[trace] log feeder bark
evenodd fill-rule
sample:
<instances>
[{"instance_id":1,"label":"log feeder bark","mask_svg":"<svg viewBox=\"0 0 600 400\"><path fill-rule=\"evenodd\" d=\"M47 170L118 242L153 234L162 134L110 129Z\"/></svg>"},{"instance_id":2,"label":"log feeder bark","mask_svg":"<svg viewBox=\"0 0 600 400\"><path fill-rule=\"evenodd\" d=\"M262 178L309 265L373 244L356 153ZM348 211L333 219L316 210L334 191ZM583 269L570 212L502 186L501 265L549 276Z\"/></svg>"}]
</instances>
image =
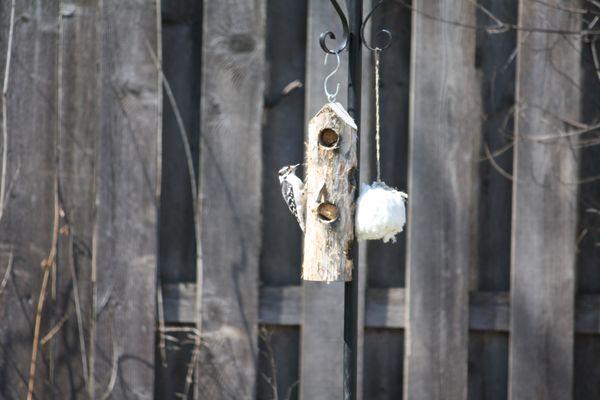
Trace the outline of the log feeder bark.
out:
<instances>
[{"instance_id":1,"label":"log feeder bark","mask_svg":"<svg viewBox=\"0 0 600 400\"><path fill-rule=\"evenodd\" d=\"M357 160L357 128L352 118L339 103L327 103L309 123L306 157L306 182L305 186L306 204L306 228L304 241L303 264L302 276L304 280L330 282L351 280L353 267L352 254L354 239L354 221Z\"/></svg>"}]
</instances>

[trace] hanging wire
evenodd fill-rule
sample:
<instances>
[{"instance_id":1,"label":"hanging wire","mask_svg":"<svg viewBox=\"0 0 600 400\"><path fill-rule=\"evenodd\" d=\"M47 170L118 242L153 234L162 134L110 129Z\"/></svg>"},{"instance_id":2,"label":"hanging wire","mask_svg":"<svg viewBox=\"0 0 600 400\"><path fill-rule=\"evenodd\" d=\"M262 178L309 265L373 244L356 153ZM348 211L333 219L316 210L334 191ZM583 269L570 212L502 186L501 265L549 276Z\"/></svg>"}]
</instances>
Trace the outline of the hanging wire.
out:
<instances>
[{"instance_id":1,"label":"hanging wire","mask_svg":"<svg viewBox=\"0 0 600 400\"><path fill-rule=\"evenodd\" d=\"M336 83L336 89L334 93L329 93L327 86L329 79L335 75L338 71L340 67L341 62L340 58L339 53L334 53L336 57L337 63L335 69L326 76L324 80L323 88L327 98L330 103L334 103L340 87L340 83ZM328 53L325 56L324 65L327 65Z\"/></svg>"},{"instance_id":2,"label":"hanging wire","mask_svg":"<svg viewBox=\"0 0 600 400\"><path fill-rule=\"evenodd\" d=\"M349 43L349 27L348 22L344 13L339 5L336 0L330 0L336 12L340 18L342 24L343 34L342 42L335 48L331 49L327 46L326 39L336 39L335 35L332 31L328 31L321 33L319 40L320 45L323 50L324 51L329 54L338 54L345 50Z\"/></svg>"},{"instance_id":3,"label":"hanging wire","mask_svg":"<svg viewBox=\"0 0 600 400\"><path fill-rule=\"evenodd\" d=\"M361 41L366 48L373 52L374 56L375 72L374 88L375 96L375 128L376 152L377 182L381 182L381 134L380 111L380 58L381 52L389 47L392 43L392 33L388 30L384 28L376 32L374 36L383 38L380 45L370 45L366 39L365 31L367 24L374 14L376 10L382 6L385 0L379 0L378 2L366 16L362 23L361 32Z\"/></svg>"},{"instance_id":4,"label":"hanging wire","mask_svg":"<svg viewBox=\"0 0 600 400\"><path fill-rule=\"evenodd\" d=\"M381 49L374 50L375 70L375 79L374 83L375 89L375 122L376 154L377 182L381 182L381 173L380 150L380 130L381 132L380 125L380 57Z\"/></svg>"}]
</instances>

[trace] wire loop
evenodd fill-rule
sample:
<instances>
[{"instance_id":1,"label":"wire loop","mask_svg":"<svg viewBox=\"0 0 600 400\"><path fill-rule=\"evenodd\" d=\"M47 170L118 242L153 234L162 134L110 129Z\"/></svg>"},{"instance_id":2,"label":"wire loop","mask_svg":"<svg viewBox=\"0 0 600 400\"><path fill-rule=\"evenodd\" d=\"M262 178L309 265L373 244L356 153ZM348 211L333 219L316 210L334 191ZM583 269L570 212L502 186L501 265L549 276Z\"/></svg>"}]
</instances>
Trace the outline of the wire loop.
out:
<instances>
[{"instance_id":1,"label":"wire loop","mask_svg":"<svg viewBox=\"0 0 600 400\"><path fill-rule=\"evenodd\" d=\"M342 24L343 34L342 42L336 47L332 49L329 48L326 42L327 39L336 39L335 34L331 31L327 31L320 34L319 41L320 45L324 52L331 54L339 54L347 48L349 41L349 27L347 19L339 4L338 4L336 0L330 0L335 10L340 18Z\"/></svg>"}]
</instances>

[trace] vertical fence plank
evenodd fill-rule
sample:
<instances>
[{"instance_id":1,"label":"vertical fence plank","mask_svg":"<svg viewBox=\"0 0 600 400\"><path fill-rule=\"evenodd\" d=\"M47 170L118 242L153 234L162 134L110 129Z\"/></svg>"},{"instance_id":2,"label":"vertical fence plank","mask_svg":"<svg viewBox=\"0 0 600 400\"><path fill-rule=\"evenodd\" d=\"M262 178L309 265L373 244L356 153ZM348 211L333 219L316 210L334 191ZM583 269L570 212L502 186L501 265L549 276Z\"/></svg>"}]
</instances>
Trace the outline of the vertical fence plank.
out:
<instances>
[{"instance_id":1,"label":"vertical fence plank","mask_svg":"<svg viewBox=\"0 0 600 400\"><path fill-rule=\"evenodd\" d=\"M203 346L200 361L197 387L200 398L223 399L250 399L255 396L257 356L258 285L261 238L262 165L261 160L262 141L261 132L265 72L264 63L266 2L262 0L252 2L231 0L215 2L207 0L204 4L200 160L202 268L205 274L198 285L204 293L203 298L216 300L202 303Z\"/></svg>"},{"instance_id":2,"label":"vertical fence plank","mask_svg":"<svg viewBox=\"0 0 600 400\"><path fill-rule=\"evenodd\" d=\"M433 0L416 0L413 5L417 11L413 11L411 109L409 163L408 273L407 278L408 302L404 391L406 400L464 400L467 396L468 295L469 273L472 249L470 241L471 215L475 169L474 154L478 150L479 114L475 99L478 92L475 73L475 30L443 22L450 20L472 25L475 18L474 4L469 1L446 3Z\"/></svg>"},{"instance_id":3,"label":"vertical fence plank","mask_svg":"<svg viewBox=\"0 0 600 400\"><path fill-rule=\"evenodd\" d=\"M57 33L58 1L15 1L15 17L6 108L6 127L8 160L5 180L6 188L13 182L0 223L0 240L2 244L1 268L3 278L10 253L14 253L12 270L0 299L0 350L0 398L27 398L27 384L31 357L36 308L41 291L43 271L40 267L41 261L48 257L52 247L55 189L55 155L57 132ZM40 347L37 359L35 394L38 398L43 393L55 394L48 378L48 358L44 350ZM1 6L3 21L2 28L3 43L2 83L4 78L11 1L3 1ZM47 331L50 320L44 317L41 332ZM47 301L50 297L50 291L43 293ZM24 15L28 16L26 23L19 18Z\"/></svg>"},{"instance_id":4,"label":"vertical fence plank","mask_svg":"<svg viewBox=\"0 0 600 400\"><path fill-rule=\"evenodd\" d=\"M513 194L513 250L511 285L511 321L509 379L509 395L511 399L572 399L572 386L575 255L576 191L577 168L575 150L570 147L570 139L557 137L571 128L567 121L579 120L580 38L545 32L530 32L520 31L518 35L517 109L515 127L515 152ZM580 28L580 17L555 1L549 3L521 1L519 13L519 26L576 31Z\"/></svg>"},{"instance_id":5,"label":"vertical fence plank","mask_svg":"<svg viewBox=\"0 0 600 400\"><path fill-rule=\"evenodd\" d=\"M301 339L301 368L300 397L305 400L338 399L343 395L344 297L344 283L325 284L318 282L303 282L303 309ZM333 30L338 38L342 37L338 19L330 3L318 0L308 1L307 24L305 104L305 126L327 100L323 91L323 80L328 73L334 69L336 63L335 56L329 56L327 66L323 65L325 54L319 45L318 39L321 32ZM340 90L337 101L345 105L346 93L346 84L345 73L347 56L344 52L341 56L342 64L340 71L332 80L330 90L334 90L333 83L340 82Z\"/></svg>"},{"instance_id":6,"label":"vertical fence plank","mask_svg":"<svg viewBox=\"0 0 600 400\"><path fill-rule=\"evenodd\" d=\"M155 0L125 2L106 0L100 3L101 31L100 35L101 111L101 127L98 142L96 181L96 227L92 278L95 282L94 306L96 322L93 332L93 359L94 393L101 398L114 380L111 397L117 399L132 398L149 399L153 398L155 307L157 250L157 214L159 138L159 111L160 93L158 73L152 54L157 52L157 13Z\"/></svg>"},{"instance_id":7,"label":"vertical fence plank","mask_svg":"<svg viewBox=\"0 0 600 400\"><path fill-rule=\"evenodd\" d=\"M88 341L92 306L91 276L92 262L92 242L94 222L94 169L97 139L99 132L99 110L98 91L100 87L97 65L99 59L98 22L98 1L77 0L61 6L59 23L58 86L59 121L57 148L58 170L58 182L61 206L64 216L62 220L63 234L59 236L57 283L57 307L53 316L55 325L64 317L68 318L53 340L45 346L52 347L57 360L53 379L58 390L64 397L87 398L88 356L90 347Z\"/></svg>"}]
</instances>

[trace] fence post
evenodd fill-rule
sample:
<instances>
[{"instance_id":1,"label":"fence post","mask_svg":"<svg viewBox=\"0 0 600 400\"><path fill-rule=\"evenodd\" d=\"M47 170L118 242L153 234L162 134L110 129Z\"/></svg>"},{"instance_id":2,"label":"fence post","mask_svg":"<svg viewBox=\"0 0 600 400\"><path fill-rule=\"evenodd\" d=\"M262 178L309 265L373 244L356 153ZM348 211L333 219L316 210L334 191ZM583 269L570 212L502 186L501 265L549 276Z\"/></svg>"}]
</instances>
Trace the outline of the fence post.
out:
<instances>
[{"instance_id":1,"label":"fence post","mask_svg":"<svg viewBox=\"0 0 600 400\"><path fill-rule=\"evenodd\" d=\"M96 382L94 394L101 397L115 375L116 383L111 393L114 398L127 398L133 393L142 398L153 397L156 314L156 276L158 246L157 241L159 188L160 126L162 122L159 116L161 104L159 72L154 59L158 46L157 6L155 1L149 0L124 8L118 0L99 1L99 86L100 90L99 135L97 139L96 180L96 219L93 250L92 277L94 310L97 321L91 329L93 334L91 349L95 359L90 365L91 382Z\"/></svg>"},{"instance_id":2,"label":"fence post","mask_svg":"<svg viewBox=\"0 0 600 400\"><path fill-rule=\"evenodd\" d=\"M566 36L558 33L519 31L517 43L517 81L514 144L515 150L513 189L513 203L509 385L509 399L543 399L566 400L572 398L576 239L575 234L577 210L577 151L571 147L571 140L578 137L559 137L574 128L566 121L577 121L580 117L580 36ZM519 26L574 31L581 29L581 16L568 9L535 2L520 1Z\"/></svg>"},{"instance_id":3,"label":"fence post","mask_svg":"<svg viewBox=\"0 0 600 400\"><path fill-rule=\"evenodd\" d=\"M200 203L199 208L201 240L201 263L196 286L204 294L201 306L202 332L201 356L197 366L196 398L225 399L251 399L256 393L256 370L258 363L258 300L262 215L262 132L265 73L265 45L266 1L228 1L205 1L203 10L203 41L201 101L200 154Z\"/></svg>"},{"instance_id":4,"label":"fence post","mask_svg":"<svg viewBox=\"0 0 600 400\"><path fill-rule=\"evenodd\" d=\"M413 7L409 154L407 266L407 331L405 343L404 396L405 400L463 400L467 398L468 310L469 269L472 253L471 232L471 209L474 201L472 188L476 181L478 143L480 128L479 110L477 105L478 89L475 71L475 30L444 22L457 21L467 25L475 25L475 7L471 1L443 2L436 0L414 0Z\"/></svg>"}]
</instances>

